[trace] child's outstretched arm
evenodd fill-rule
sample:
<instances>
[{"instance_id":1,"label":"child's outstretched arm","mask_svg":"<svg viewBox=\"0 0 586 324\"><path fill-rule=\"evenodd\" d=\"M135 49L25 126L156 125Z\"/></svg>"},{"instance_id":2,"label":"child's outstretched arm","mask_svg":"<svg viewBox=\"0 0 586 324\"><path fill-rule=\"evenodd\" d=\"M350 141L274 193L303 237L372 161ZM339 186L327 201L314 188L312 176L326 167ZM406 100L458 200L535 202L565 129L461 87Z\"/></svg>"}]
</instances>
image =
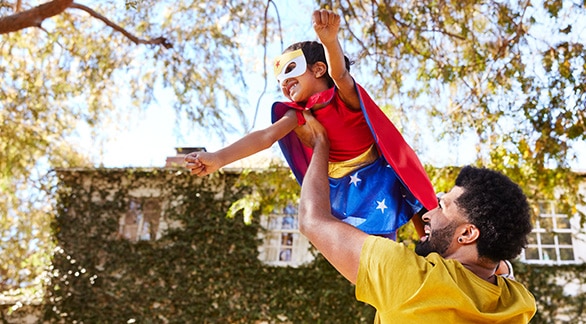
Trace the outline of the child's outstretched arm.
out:
<instances>
[{"instance_id":1,"label":"child's outstretched arm","mask_svg":"<svg viewBox=\"0 0 586 324\"><path fill-rule=\"evenodd\" d=\"M321 43L324 45L326 58L329 69L328 73L332 78L339 92L340 97L347 106L354 109L360 109L360 104L358 95L355 89L354 81L346 68L344 54L338 39L337 35L340 25L340 16L332 11L326 10L316 10L313 14L313 27Z\"/></svg>"},{"instance_id":2,"label":"child's outstretched arm","mask_svg":"<svg viewBox=\"0 0 586 324\"><path fill-rule=\"evenodd\" d=\"M293 130L298 126L297 121L297 117L294 110L288 110L281 119L265 129L252 132L230 145L215 152L194 152L185 156L186 167L192 175L203 176L213 173L223 166L254 154L270 147L277 141Z\"/></svg>"}]
</instances>

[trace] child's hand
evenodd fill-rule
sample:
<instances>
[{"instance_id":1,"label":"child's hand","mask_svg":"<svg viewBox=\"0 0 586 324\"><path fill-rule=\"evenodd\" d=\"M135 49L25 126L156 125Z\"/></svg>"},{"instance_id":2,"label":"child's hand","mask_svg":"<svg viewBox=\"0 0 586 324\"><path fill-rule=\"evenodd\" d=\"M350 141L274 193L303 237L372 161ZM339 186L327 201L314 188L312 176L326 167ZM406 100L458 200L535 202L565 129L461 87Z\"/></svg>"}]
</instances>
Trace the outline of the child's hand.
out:
<instances>
[{"instance_id":1,"label":"child's hand","mask_svg":"<svg viewBox=\"0 0 586 324\"><path fill-rule=\"evenodd\" d=\"M337 41L337 34L339 29L340 23L340 16L332 11L326 10L316 10L313 14L313 26L316 33L321 42L324 44L334 41Z\"/></svg>"},{"instance_id":2,"label":"child's hand","mask_svg":"<svg viewBox=\"0 0 586 324\"><path fill-rule=\"evenodd\" d=\"M190 171L191 175L196 175L202 177L206 175L210 174L218 170L221 166L217 158L215 153L201 152L192 152L185 156L184 161L186 162L186 166Z\"/></svg>"}]
</instances>

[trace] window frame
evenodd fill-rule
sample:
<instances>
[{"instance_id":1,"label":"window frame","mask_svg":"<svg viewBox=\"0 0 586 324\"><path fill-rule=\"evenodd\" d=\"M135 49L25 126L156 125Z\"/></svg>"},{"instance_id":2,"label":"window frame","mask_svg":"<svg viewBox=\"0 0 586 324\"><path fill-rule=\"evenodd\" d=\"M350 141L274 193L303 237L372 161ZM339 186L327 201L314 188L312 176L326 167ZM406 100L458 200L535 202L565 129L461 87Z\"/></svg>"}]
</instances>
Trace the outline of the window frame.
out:
<instances>
[{"instance_id":1,"label":"window frame","mask_svg":"<svg viewBox=\"0 0 586 324\"><path fill-rule=\"evenodd\" d=\"M262 243L258 247L258 259L266 265L285 267L297 267L301 265L309 263L315 259L315 255L310 251L311 245L308 239L299 232L298 223L298 217L296 208L289 206L283 210L260 216L261 231L258 233ZM280 256L288 251L290 254L288 260L282 260ZM285 218L292 218L287 222ZM284 226L285 223L290 226Z\"/></svg>"},{"instance_id":2,"label":"window frame","mask_svg":"<svg viewBox=\"0 0 586 324\"><path fill-rule=\"evenodd\" d=\"M575 238L576 230L571 220L572 216L558 212L556 202L552 200L538 201L539 213L534 223L534 227L529 235L533 235L536 241L528 243L526 247L522 252L520 257L522 262L528 264L553 265L563 265L580 264L576 250L576 245ZM539 259L533 258L527 259L527 249L536 249ZM573 257L572 261L563 259L563 250L571 250ZM570 239L570 244L560 242L561 235L569 235ZM554 256L549 255L549 259L546 258L548 250L554 252ZM565 226L562 226L559 222L564 219Z\"/></svg>"},{"instance_id":3,"label":"window frame","mask_svg":"<svg viewBox=\"0 0 586 324\"><path fill-rule=\"evenodd\" d=\"M130 197L128 200L128 207L125 213L121 216L119 220L118 237L135 243L141 241L153 241L158 240L161 236L161 231L163 226L162 204L159 198L155 197ZM136 217L136 223L134 224L128 222L129 217ZM155 229L150 230L154 223ZM150 225L145 229L145 224ZM154 221L153 216L157 219ZM135 230L131 228L136 227Z\"/></svg>"}]
</instances>

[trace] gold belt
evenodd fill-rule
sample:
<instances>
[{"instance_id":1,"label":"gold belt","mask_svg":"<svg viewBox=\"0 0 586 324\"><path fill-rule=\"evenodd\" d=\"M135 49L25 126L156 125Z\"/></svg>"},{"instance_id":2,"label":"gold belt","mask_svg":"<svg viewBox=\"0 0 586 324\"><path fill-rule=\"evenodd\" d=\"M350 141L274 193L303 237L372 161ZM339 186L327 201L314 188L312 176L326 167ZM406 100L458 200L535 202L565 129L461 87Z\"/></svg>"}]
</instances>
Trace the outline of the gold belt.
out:
<instances>
[{"instance_id":1,"label":"gold belt","mask_svg":"<svg viewBox=\"0 0 586 324\"><path fill-rule=\"evenodd\" d=\"M346 161L336 162L329 162L328 169L328 173L329 177L334 178L341 178L349 174L356 169L362 167L371 163L375 161L379 156L378 152L374 144L370 148L363 153L356 157L352 159Z\"/></svg>"}]
</instances>

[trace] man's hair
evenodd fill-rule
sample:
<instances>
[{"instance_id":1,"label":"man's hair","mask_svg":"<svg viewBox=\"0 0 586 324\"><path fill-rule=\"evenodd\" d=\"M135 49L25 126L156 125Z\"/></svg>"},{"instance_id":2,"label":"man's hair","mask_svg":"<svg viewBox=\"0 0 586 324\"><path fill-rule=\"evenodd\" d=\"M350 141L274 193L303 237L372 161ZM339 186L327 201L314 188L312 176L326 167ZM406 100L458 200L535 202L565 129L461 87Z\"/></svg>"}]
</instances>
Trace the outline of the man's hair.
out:
<instances>
[{"instance_id":1,"label":"man's hair","mask_svg":"<svg viewBox=\"0 0 586 324\"><path fill-rule=\"evenodd\" d=\"M322 44L318 42L314 41L305 41L301 42L295 43L289 46L284 52L288 52L296 50L301 49L306 59L306 63L310 66L318 62L322 62L326 65L326 69L329 69L325 55L325 50ZM333 87L335 83L327 71L324 75L328 82L328 87ZM344 56L345 62L345 66L348 72L350 71L350 67L353 63L347 58L349 57Z\"/></svg>"},{"instance_id":2,"label":"man's hair","mask_svg":"<svg viewBox=\"0 0 586 324\"><path fill-rule=\"evenodd\" d=\"M481 232L477 242L478 256L487 258L493 261L510 260L518 256L527 243L527 237L532 229L530 211L527 198L520 187L503 174L489 169L466 166L459 173L455 185L465 190L455 201L456 205L463 210L470 223L474 224Z\"/></svg>"}]
</instances>

